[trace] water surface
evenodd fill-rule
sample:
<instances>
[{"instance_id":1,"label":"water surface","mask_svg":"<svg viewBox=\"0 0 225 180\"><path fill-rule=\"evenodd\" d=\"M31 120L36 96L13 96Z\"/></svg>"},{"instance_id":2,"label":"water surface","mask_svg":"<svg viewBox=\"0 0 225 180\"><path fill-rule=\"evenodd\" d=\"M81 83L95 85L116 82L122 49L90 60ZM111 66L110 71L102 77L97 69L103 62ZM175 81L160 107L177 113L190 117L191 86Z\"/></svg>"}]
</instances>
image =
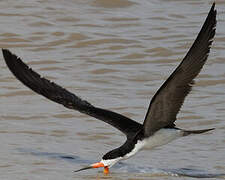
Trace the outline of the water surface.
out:
<instances>
[{"instance_id":1,"label":"water surface","mask_svg":"<svg viewBox=\"0 0 225 180\"><path fill-rule=\"evenodd\" d=\"M171 0L116 0L112 1L102 0L70 0L64 1L54 0L32 0L28 2L23 0L13 1L0 1L0 48L9 48L42 75L54 81L97 106L106 108L123 114L139 122L143 121L150 99L163 82L179 63L193 42L199 31L211 6L211 0L185 0L181 1ZM213 174L225 173L225 67L225 4L223 0L218 0L216 7L218 11L218 21L216 37L208 60L201 73L196 80L196 85L186 100L178 117L177 126L188 129L201 129L215 127L214 131L200 135L185 137L159 148L149 151L143 151L134 157L112 168L112 174L105 176L98 169L74 174L73 171L85 165L100 160L104 153L122 144L125 138L122 134L110 126L95 119L71 110L66 109L32 92L14 78L7 68L0 55L0 140L1 144L0 153L0 177L5 180L74 179L173 179L177 176L183 174L198 177L209 177ZM183 180L190 177L182 177Z\"/></svg>"}]
</instances>

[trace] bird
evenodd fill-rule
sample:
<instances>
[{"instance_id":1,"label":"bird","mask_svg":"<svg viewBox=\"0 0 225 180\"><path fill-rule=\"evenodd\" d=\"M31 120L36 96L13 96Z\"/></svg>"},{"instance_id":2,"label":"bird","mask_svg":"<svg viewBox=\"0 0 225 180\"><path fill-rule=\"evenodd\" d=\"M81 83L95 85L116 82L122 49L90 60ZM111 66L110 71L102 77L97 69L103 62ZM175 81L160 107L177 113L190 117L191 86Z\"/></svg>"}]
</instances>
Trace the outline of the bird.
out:
<instances>
[{"instance_id":1,"label":"bird","mask_svg":"<svg viewBox=\"0 0 225 180\"><path fill-rule=\"evenodd\" d=\"M52 101L61 104L67 108L75 110L100 120L109 124L123 133L126 137L126 141L121 146L106 153L99 162L89 165L74 171L75 173L83 170L102 167L105 174L109 174L109 168L118 162L130 158L145 147L152 148L164 145L176 139L193 134L201 134L213 130L214 128L198 130L187 130L177 127L175 123L178 114L186 96L189 94L194 84L194 80L201 70L208 57L210 50L216 31L216 16L217 12L215 8L215 2L214 2L200 31L191 47L180 63L165 82L162 85L155 94L151 100L146 114L142 124L118 113L105 109L97 107L86 101L57 84L43 77L23 62L21 58L11 52L7 49L2 49L3 56L8 67L14 76L26 86L38 94L43 96Z\"/></svg>"}]
</instances>

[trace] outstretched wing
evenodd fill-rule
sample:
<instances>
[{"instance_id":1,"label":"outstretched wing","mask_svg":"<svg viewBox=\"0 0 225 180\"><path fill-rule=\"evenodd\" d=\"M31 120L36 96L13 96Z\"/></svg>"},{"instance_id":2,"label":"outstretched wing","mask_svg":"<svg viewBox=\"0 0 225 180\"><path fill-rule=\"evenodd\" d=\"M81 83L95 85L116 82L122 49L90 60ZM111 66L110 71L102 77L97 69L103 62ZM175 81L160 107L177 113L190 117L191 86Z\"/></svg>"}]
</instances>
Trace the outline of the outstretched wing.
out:
<instances>
[{"instance_id":1,"label":"outstretched wing","mask_svg":"<svg viewBox=\"0 0 225 180\"><path fill-rule=\"evenodd\" d=\"M154 96L151 101L143 124L145 136L150 136L156 131L164 127L173 127L176 119L176 116L180 109L182 105L185 98L191 90L191 87L194 83L193 79L197 76L205 63L207 59L213 39L215 34L216 24L216 15L215 4L214 2L209 13L202 28L197 37L194 43L183 60L180 64L160 88Z\"/></svg>"},{"instance_id":2,"label":"outstretched wing","mask_svg":"<svg viewBox=\"0 0 225 180\"><path fill-rule=\"evenodd\" d=\"M6 63L8 67L18 80L19 80L25 85L31 89L35 92L57 103L61 104L70 109L74 109L80 112L91 116L101 120L113 126L122 132L128 137L139 130L142 126L142 125L124 116L114 112L107 110L95 107L88 102L80 98L74 94L70 92L56 84L42 77L37 73L30 68L19 58L6 49L2 49L3 55Z\"/></svg>"}]
</instances>

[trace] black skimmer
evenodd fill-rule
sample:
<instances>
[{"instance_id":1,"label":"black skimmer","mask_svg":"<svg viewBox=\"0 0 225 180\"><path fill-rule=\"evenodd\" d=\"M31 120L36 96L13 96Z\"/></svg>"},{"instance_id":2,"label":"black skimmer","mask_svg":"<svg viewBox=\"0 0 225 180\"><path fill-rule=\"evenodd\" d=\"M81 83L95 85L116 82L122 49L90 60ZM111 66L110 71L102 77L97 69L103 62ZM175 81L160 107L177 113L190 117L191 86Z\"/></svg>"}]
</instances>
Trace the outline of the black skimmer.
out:
<instances>
[{"instance_id":1,"label":"black skimmer","mask_svg":"<svg viewBox=\"0 0 225 180\"><path fill-rule=\"evenodd\" d=\"M126 142L121 146L105 154L100 162L91 165L75 171L76 172L87 169L103 167L105 173L109 173L109 168L119 161L129 158L135 154L146 146L152 148L166 144L180 137L186 136L190 134L200 134L214 129L215 128L199 130L185 130L177 127L174 123L176 121L176 117L183 103L185 98L191 90L194 80L193 80L199 73L206 61L209 54L215 33L216 25L216 15L215 4L214 2L202 28L190 49L180 64L159 89L151 100L143 125L129 118L117 113L96 107L56 84L42 77L30 68L18 57L6 49L2 49L5 61L8 67L18 80L35 92L45 97L70 109L76 110L80 112L101 120L113 126L125 134L127 138Z\"/></svg>"}]
</instances>

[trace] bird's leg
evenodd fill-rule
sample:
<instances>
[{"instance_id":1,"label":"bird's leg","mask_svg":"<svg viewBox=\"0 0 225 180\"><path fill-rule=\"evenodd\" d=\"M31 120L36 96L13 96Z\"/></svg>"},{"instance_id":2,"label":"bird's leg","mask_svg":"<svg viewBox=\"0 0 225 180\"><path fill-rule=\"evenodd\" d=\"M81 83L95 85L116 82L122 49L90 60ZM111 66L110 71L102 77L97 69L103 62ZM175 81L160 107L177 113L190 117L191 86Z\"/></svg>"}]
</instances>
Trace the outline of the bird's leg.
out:
<instances>
[{"instance_id":1,"label":"bird's leg","mask_svg":"<svg viewBox=\"0 0 225 180\"><path fill-rule=\"evenodd\" d=\"M104 174L108 174L109 172L109 167L107 166L105 166L103 172Z\"/></svg>"}]
</instances>

